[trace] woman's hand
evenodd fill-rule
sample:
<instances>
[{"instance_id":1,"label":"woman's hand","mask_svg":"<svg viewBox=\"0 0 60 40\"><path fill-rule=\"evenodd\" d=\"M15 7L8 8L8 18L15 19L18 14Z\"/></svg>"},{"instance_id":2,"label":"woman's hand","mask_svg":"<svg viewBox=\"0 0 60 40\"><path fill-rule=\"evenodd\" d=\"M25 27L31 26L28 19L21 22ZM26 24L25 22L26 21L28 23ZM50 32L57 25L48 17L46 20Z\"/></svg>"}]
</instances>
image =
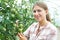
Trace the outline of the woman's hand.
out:
<instances>
[{"instance_id":1,"label":"woman's hand","mask_svg":"<svg viewBox=\"0 0 60 40\"><path fill-rule=\"evenodd\" d=\"M27 40L27 39L22 33L18 33L18 38L19 36L20 40Z\"/></svg>"}]
</instances>

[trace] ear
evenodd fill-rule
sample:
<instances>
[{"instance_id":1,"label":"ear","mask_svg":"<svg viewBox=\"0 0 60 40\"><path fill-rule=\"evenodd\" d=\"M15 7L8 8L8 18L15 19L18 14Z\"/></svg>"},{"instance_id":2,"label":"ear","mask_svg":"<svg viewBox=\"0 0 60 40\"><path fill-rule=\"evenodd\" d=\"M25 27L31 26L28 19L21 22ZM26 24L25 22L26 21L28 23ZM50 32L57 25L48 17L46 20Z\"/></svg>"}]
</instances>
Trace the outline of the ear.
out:
<instances>
[{"instance_id":1,"label":"ear","mask_svg":"<svg viewBox=\"0 0 60 40\"><path fill-rule=\"evenodd\" d=\"M48 14L48 10L46 10L46 16Z\"/></svg>"}]
</instances>

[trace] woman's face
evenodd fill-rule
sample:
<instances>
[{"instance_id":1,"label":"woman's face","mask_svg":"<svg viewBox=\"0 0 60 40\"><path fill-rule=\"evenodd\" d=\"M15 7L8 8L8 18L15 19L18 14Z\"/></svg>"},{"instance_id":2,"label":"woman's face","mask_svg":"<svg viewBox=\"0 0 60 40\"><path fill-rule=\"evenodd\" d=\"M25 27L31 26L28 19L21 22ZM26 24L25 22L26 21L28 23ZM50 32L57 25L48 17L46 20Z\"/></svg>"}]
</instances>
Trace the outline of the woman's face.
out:
<instances>
[{"instance_id":1,"label":"woman's face","mask_svg":"<svg viewBox=\"0 0 60 40\"><path fill-rule=\"evenodd\" d=\"M35 7L34 5L33 12L34 17L37 21L41 21L46 19L47 10L44 10L43 8L36 5Z\"/></svg>"}]
</instances>

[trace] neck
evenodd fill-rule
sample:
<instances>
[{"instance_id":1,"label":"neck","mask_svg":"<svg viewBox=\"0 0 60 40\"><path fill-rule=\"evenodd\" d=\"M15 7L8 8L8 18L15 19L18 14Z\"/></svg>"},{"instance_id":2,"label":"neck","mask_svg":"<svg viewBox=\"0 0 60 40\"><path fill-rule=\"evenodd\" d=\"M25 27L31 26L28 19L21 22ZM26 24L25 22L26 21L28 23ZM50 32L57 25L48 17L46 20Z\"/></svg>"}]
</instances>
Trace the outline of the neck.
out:
<instances>
[{"instance_id":1,"label":"neck","mask_svg":"<svg viewBox=\"0 0 60 40\"><path fill-rule=\"evenodd\" d=\"M39 26L41 27L46 25L48 21L47 20L43 20L39 22Z\"/></svg>"}]
</instances>

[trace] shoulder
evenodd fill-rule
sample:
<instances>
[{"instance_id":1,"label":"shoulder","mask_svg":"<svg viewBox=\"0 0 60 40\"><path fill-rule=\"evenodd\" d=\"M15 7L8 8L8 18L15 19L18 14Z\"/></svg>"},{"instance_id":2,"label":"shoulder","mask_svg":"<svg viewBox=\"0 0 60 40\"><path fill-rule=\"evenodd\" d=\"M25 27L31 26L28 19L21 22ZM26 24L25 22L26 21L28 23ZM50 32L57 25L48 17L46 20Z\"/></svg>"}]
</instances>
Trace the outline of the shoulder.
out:
<instances>
[{"instance_id":1,"label":"shoulder","mask_svg":"<svg viewBox=\"0 0 60 40\"><path fill-rule=\"evenodd\" d=\"M57 30L57 27L50 22L49 21L49 25L52 30Z\"/></svg>"},{"instance_id":2,"label":"shoulder","mask_svg":"<svg viewBox=\"0 0 60 40\"><path fill-rule=\"evenodd\" d=\"M31 31L35 28L33 27L38 23L35 22L31 24L23 34L26 35L28 35L30 32Z\"/></svg>"},{"instance_id":3,"label":"shoulder","mask_svg":"<svg viewBox=\"0 0 60 40\"><path fill-rule=\"evenodd\" d=\"M37 23L35 22L31 24L27 29L28 30L32 30L30 29L34 28Z\"/></svg>"},{"instance_id":4,"label":"shoulder","mask_svg":"<svg viewBox=\"0 0 60 40\"><path fill-rule=\"evenodd\" d=\"M37 24L37 22L32 23L29 27L32 28L30 27L35 27Z\"/></svg>"},{"instance_id":5,"label":"shoulder","mask_svg":"<svg viewBox=\"0 0 60 40\"><path fill-rule=\"evenodd\" d=\"M50 33L54 32L57 33L58 31L57 27L55 26L50 22L49 22L48 26L49 24L49 30L52 32Z\"/></svg>"}]
</instances>

